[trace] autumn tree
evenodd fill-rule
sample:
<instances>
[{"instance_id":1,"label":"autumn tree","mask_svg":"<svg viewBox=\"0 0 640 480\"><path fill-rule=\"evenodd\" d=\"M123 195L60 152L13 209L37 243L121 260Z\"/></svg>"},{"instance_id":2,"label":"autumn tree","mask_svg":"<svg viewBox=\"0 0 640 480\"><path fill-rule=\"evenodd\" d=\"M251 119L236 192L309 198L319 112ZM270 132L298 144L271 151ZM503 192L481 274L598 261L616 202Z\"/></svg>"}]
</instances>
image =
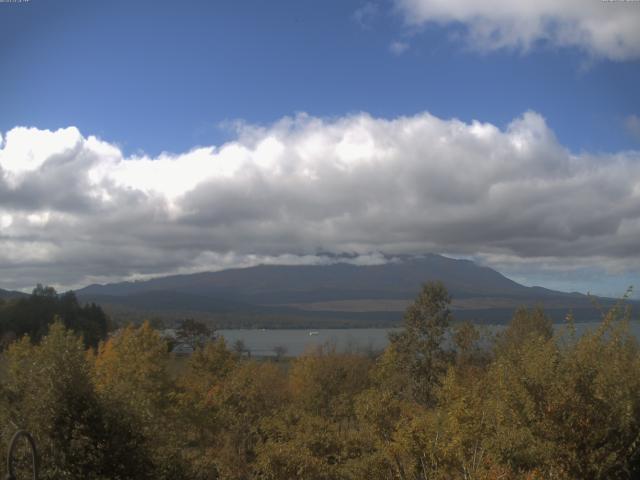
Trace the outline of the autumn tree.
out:
<instances>
[{"instance_id":1,"label":"autumn tree","mask_svg":"<svg viewBox=\"0 0 640 480\"><path fill-rule=\"evenodd\" d=\"M146 459L137 442L136 436L120 418L103 409L95 393L91 376L91 367L87 359L82 339L63 327L62 323L54 323L39 345L33 345L28 337L24 337L9 348L4 359L6 369L4 375L0 399L3 425L14 427L4 429L5 434L11 435L15 429L22 428L32 432L36 440L41 461L41 479L108 479L145 478ZM3 435L4 443L9 439Z\"/></svg>"},{"instance_id":2,"label":"autumn tree","mask_svg":"<svg viewBox=\"0 0 640 480\"><path fill-rule=\"evenodd\" d=\"M289 387L291 391L291 403L278 410L276 414L262 420L261 424L266 440L259 444L256 468L261 479L292 479L296 478L323 479L363 478L362 466L364 459L374 450L373 441L358 425L355 404L357 396L369 386L369 372L373 363L368 357L353 353L339 353L333 345L324 345L308 352L293 361L289 374Z\"/></svg>"},{"instance_id":3,"label":"autumn tree","mask_svg":"<svg viewBox=\"0 0 640 480\"><path fill-rule=\"evenodd\" d=\"M355 415L353 403L356 395L368 387L369 383L369 372L373 363L365 356L352 353L338 353L334 345L323 345L312 350L294 360L289 375L289 380L294 402L303 410L314 415L341 420Z\"/></svg>"},{"instance_id":4,"label":"autumn tree","mask_svg":"<svg viewBox=\"0 0 640 480\"><path fill-rule=\"evenodd\" d=\"M285 375L279 366L269 362L243 361L221 382L213 386L208 395L208 406L216 412L221 434L217 439L215 451L211 451L211 460L215 465L220 478L228 478L247 479L252 478L259 444L264 440L266 432L262 425L263 419L272 417L288 403L288 393Z\"/></svg>"},{"instance_id":5,"label":"autumn tree","mask_svg":"<svg viewBox=\"0 0 640 480\"><path fill-rule=\"evenodd\" d=\"M628 478L637 469L640 452L640 355L637 341L628 328L629 315L614 307L596 329L569 340L539 335L528 336L527 341L521 344L517 355L508 352L499 356L490 368L488 380L494 387L491 402L494 407L495 435L491 447L505 463L517 469L537 469L549 475L573 478Z\"/></svg>"},{"instance_id":6,"label":"autumn tree","mask_svg":"<svg viewBox=\"0 0 640 480\"><path fill-rule=\"evenodd\" d=\"M128 422L133 430L141 433L145 440L145 447L150 453L154 467L155 478L180 478L186 473L180 461L180 447L182 440L178 437L179 431L174 425L179 420L173 399L174 385L168 371L169 352L167 344L147 322L138 327L128 326L100 345L95 361L94 374L96 389L100 398L109 408L120 412L121 417Z\"/></svg>"},{"instance_id":7,"label":"autumn tree","mask_svg":"<svg viewBox=\"0 0 640 480\"><path fill-rule=\"evenodd\" d=\"M514 314L511 321L505 330L499 333L496 339L495 346L496 350L502 354L513 354L518 355L519 350L532 340L538 339L549 340L553 337L553 325L551 319L546 315L541 307L537 307L533 309L528 309L522 306Z\"/></svg>"},{"instance_id":8,"label":"autumn tree","mask_svg":"<svg viewBox=\"0 0 640 480\"><path fill-rule=\"evenodd\" d=\"M430 282L425 284L413 304L409 306L404 316L403 330L389 334L390 343L380 360L378 368L378 378L392 389L403 393L423 405L432 405L435 399L435 391L445 373L451 357L451 352L444 348L443 341L451 321L449 306L451 299L442 282Z\"/></svg>"},{"instance_id":9,"label":"autumn tree","mask_svg":"<svg viewBox=\"0 0 640 480\"><path fill-rule=\"evenodd\" d=\"M221 387L223 382L234 372L238 363L238 355L229 351L223 337L205 344L194 352L189 359L185 369L178 380L176 396L177 405L179 409L179 421L176 427L180 432L183 443L190 446L182 452L189 466L191 478L204 479L215 478L214 473L218 471L218 452L224 425L220 410L212 398Z\"/></svg>"}]
</instances>

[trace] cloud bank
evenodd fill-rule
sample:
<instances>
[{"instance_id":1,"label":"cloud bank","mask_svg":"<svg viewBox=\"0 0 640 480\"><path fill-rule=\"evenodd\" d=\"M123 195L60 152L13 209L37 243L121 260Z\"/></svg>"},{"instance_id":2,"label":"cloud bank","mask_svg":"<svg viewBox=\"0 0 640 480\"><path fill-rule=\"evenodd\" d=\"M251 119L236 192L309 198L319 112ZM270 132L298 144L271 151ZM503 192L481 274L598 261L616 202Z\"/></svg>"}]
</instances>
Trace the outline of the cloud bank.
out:
<instances>
[{"instance_id":1,"label":"cloud bank","mask_svg":"<svg viewBox=\"0 0 640 480\"><path fill-rule=\"evenodd\" d=\"M358 262L380 262L380 254L439 252L478 257L493 266L550 264L558 268L599 267L613 271L640 272L640 151L605 154L573 153L560 144L540 114L527 112L503 129L488 123L441 119L427 113L388 120L363 113L330 120L301 115L266 126L239 125L236 139L219 147L199 147L185 153L126 157L115 144L82 134L74 127L54 131L17 127L7 132L0 142L0 255L1 287L28 288L38 281L73 287L91 282L266 263L311 263L325 261L317 252L355 254Z\"/></svg>"},{"instance_id":2,"label":"cloud bank","mask_svg":"<svg viewBox=\"0 0 640 480\"><path fill-rule=\"evenodd\" d=\"M527 51L537 43L560 47L577 47L586 51L593 56L615 60L640 59L640 2L619 0L544 0L528 1L494 0L475 1L465 0L394 0L395 5L410 25L417 26L436 24L462 27L462 35L469 48L488 51L505 48Z\"/></svg>"}]
</instances>

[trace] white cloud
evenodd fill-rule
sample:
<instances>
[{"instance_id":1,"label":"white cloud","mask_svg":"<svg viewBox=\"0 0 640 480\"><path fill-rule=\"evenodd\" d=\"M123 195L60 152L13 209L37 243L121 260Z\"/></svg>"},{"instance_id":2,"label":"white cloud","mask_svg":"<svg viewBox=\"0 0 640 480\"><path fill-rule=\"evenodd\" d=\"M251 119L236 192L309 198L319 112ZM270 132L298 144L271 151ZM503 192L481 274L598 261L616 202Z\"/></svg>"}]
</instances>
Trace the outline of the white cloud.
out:
<instances>
[{"instance_id":1,"label":"white cloud","mask_svg":"<svg viewBox=\"0 0 640 480\"><path fill-rule=\"evenodd\" d=\"M540 114L528 111L504 129L488 123L441 119L426 113L389 120L359 114L328 120L301 115L266 126L240 125L236 140L217 147L201 147L185 153L125 157L116 146L91 136L85 137L74 128L54 131L18 127L6 133L0 152L0 266L5 287L29 287L39 281L74 287L98 279L143 278L147 276L275 262L325 262L318 252L355 254L354 263L382 262L379 252L391 254L436 252L481 257L487 263L516 271L515 263L532 268L542 265L596 267L611 271L640 272L640 152L601 154L574 154L561 145Z\"/></svg>"},{"instance_id":2,"label":"white cloud","mask_svg":"<svg viewBox=\"0 0 640 480\"><path fill-rule=\"evenodd\" d=\"M409 25L422 26L430 23L443 25L462 26L468 47L485 51L506 48L527 51L540 41L559 47L579 47L594 56L617 60L638 59L640 54L640 3L631 1L573 0L548 0L526 1L498 0L393 0Z\"/></svg>"},{"instance_id":3,"label":"white cloud","mask_svg":"<svg viewBox=\"0 0 640 480\"><path fill-rule=\"evenodd\" d=\"M15 184L24 175L40 168L46 160L74 147L82 140L79 131L75 128L61 129L55 132L30 128L15 128L7 133L4 146L0 153L0 163L5 173L5 178Z\"/></svg>"},{"instance_id":4,"label":"white cloud","mask_svg":"<svg viewBox=\"0 0 640 480\"><path fill-rule=\"evenodd\" d=\"M374 20L379 13L379 9L376 3L372 2L366 2L354 11L353 18L362 28L366 29L370 29Z\"/></svg>"},{"instance_id":5,"label":"white cloud","mask_svg":"<svg viewBox=\"0 0 640 480\"><path fill-rule=\"evenodd\" d=\"M409 48L409 44L405 42L399 41L395 41L390 44L389 49L392 53L396 55L400 55L404 53Z\"/></svg>"}]
</instances>

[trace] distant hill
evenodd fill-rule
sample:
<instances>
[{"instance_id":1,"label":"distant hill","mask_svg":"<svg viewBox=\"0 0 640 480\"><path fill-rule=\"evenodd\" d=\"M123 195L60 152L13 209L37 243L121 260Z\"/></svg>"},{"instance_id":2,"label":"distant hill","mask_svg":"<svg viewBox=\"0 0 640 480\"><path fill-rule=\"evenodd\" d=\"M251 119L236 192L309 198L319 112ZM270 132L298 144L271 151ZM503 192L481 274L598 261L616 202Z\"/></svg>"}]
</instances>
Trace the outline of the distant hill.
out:
<instances>
[{"instance_id":1,"label":"distant hill","mask_svg":"<svg viewBox=\"0 0 640 480\"><path fill-rule=\"evenodd\" d=\"M0 299L10 299L24 297L28 295L24 293L16 291L12 291L0 289Z\"/></svg>"},{"instance_id":2,"label":"distant hill","mask_svg":"<svg viewBox=\"0 0 640 480\"><path fill-rule=\"evenodd\" d=\"M423 283L432 280L442 280L454 298L453 309L457 318L470 319L485 323L505 323L518 306L542 305L556 320L561 320L570 309L574 312L578 321L595 320L599 314L589 297L576 293L565 293L538 287L526 287L511 280L491 268L480 266L469 260L460 260L430 254L418 257L401 257L382 265L361 266L345 263L311 266L262 265L248 268L170 276L143 281L88 286L76 292L80 299L94 302L133 316L151 314L168 317L183 315L199 316L221 322L225 326L296 326L365 326L394 324L401 320L403 311L419 291ZM604 308L612 304L611 299L599 299Z\"/></svg>"}]
</instances>

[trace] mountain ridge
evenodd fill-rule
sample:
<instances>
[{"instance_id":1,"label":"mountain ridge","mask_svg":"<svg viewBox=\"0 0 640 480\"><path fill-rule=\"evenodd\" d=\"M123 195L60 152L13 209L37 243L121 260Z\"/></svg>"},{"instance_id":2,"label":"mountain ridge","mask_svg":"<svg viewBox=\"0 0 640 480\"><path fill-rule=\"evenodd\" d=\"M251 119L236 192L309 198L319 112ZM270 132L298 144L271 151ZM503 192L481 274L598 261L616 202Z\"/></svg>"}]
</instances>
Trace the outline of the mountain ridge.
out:
<instances>
[{"instance_id":1,"label":"mountain ridge","mask_svg":"<svg viewBox=\"0 0 640 480\"><path fill-rule=\"evenodd\" d=\"M4 299L5 300L10 299L19 298L27 296L28 295L22 292L9 290L1 289L0 287L0 299Z\"/></svg>"},{"instance_id":2,"label":"mountain ridge","mask_svg":"<svg viewBox=\"0 0 640 480\"><path fill-rule=\"evenodd\" d=\"M357 265L340 260L326 265L263 265L210 272L164 276L142 281L121 282L102 285L94 284L75 291L81 300L116 306L143 314L150 313L172 316L187 314L228 320L243 317L243 324L253 321L262 326L271 326L266 319L288 318L319 326L344 322L366 326L373 324L400 322L402 312L419 291L422 283L438 279L445 284L453 298L452 308L457 316L486 323L504 323L516 307L540 305L552 312L560 320L572 309L579 320L592 320L597 313L590 296L574 292L570 293L521 285L497 271L465 259L454 259L434 254L413 257L395 257L387 263L374 265ZM605 307L613 303L614 299L600 299Z\"/></svg>"},{"instance_id":3,"label":"mountain ridge","mask_svg":"<svg viewBox=\"0 0 640 480\"><path fill-rule=\"evenodd\" d=\"M246 291L241 295L251 295L257 292L298 291L320 291L338 288L350 291L376 291L388 295L416 295L421 283L433 280L442 280L452 294L457 296L498 294L503 295L549 295L576 296L576 294L550 290L539 286L529 287L521 285L489 267L478 265L467 259L454 259L434 254L428 256L405 258L378 265L356 265L344 262L337 262L326 265L260 265L249 267L164 276L140 281L128 281L105 284L93 284L75 291L80 294L128 295L134 293L162 290L170 290L211 295L215 292L225 293L242 287Z\"/></svg>"}]
</instances>

